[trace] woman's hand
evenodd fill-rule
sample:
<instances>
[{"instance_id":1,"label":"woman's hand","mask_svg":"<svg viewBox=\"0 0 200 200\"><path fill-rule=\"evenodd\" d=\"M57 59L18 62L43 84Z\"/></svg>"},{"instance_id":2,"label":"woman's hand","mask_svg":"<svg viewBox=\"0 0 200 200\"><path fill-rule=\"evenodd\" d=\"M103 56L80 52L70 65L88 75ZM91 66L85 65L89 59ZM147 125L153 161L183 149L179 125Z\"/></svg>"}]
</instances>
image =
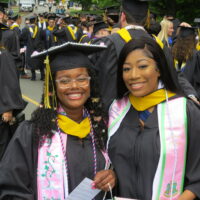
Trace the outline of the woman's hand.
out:
<instances>
[{"instance_id":1,"label":"woman's hand","mask_svg":"<svg viewBox=\"0 0 200 200\"><path fill-rule=\"evenodd\" d=\"M2 114L2 120L5 122L10 122L12 120L13 114L12 116L12 111L9 111Z\"/></svg>"},{"instance_id":2,"label":"woman's hand","mask_svg":"<svg viewBox=\"0 0 200 200\"><path fill-rule=\"evenodd\" d=\"M196 195L192 192L188 190L185 190L182 195L177 199L180 200L194 200L196 197Z\"/></svg>"},{"instance_id":3,"label":"woman's hand","mask_svg":"<svg viewBox=\"0 0 200 200\"><path fill-rule=\"evenodd\" d=\"M93 184L92 183L93 188L96 188L101 190L108 191L114 187L116 182L116 178L115 174L113 170L103 170L98 172L97 172L96 176L95 176Z\"/></svg>"}]
</instances>

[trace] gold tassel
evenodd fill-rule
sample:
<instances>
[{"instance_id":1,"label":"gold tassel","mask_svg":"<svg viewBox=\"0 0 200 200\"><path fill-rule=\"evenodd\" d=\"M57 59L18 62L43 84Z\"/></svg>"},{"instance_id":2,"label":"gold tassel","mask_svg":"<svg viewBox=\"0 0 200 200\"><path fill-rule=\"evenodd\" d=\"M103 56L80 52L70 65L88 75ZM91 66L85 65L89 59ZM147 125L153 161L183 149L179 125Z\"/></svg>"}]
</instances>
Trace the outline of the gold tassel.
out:
<instances>
[{"instance_id":1,"label":"gold tassel","mask_svg":"<svg viewBox=\"0 0 200 200\"><path fill-rule=\"evenodd\" d=\"M51 107L49 97L49 82L50 72L49 57L47 56L44 62L46 66L45 78L44 91L44 108L47 109L51 109Z\"/></svg>"},{"instance_id":2,"label":"gold tassel","mask_svg":"<svg viewBox=\"0 0 200 200\"><path fill-rule=\"evenodd\" d=\"M148 10L147 15L146 21L144 27L146 27L148 30L150 26L150 10Z\"/></svg>"},{"instance_id":3,"label":"gold tassel","mask_svg":"<svg viewBox=\"0 0 200 200\"><path fill-rule=\"evenodd\" d=\"M47 56L44 62L46 66L45 82L44 87L44 108L47 109L57 109L57 100L54 86L53 82L53 78L51 72L49 61L49 57ZM52 86L53 87L52 90L53 90L51 94L49 90L49 84L51 80ZM52 101L52 106L50 103L50 96L51 96L53 100Z\"/></svg>"}]
</instances>

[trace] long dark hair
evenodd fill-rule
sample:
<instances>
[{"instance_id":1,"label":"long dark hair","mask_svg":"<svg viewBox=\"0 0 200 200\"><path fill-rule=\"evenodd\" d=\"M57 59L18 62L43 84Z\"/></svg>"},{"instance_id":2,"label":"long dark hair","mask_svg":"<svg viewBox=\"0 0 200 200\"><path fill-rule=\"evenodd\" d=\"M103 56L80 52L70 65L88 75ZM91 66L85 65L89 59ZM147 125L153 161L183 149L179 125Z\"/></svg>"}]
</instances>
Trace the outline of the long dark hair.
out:
<instances>
[{"instance_id":1,"label":"long dark hair","mask_svg":"<svg viewBox=\"0 0 200 200\"><path fill-rule=\"evenodd\" d=\"M123 67L122 67L128 55L133 51L139 49L145 50L148 53L152 55L156 63L160 73L160 79L164 85L165 88L173 92L181 94L181 90L178 81L177 75L174 67L168 65L166 58L162 49L161 48L153 39L145 37L143 37L139 39L132 40L126 44L125 45L122 50L119 57L118 67L117 74L117 98L122 98L128 91L123 80L122 75L123 71Z\"/></svg>"},{"instance_id":2,"label":"long dark hair","mask_svg":"<svg viewBox=\"0 0 200 200\"><path fill-rule=\"evenodd\" d=\"M96 144L99 149L105 149L105 143L107 139L107 129L106 122L108 118L107 117L106 113L104 113L103 104L102 104L98 85L95 71L93 69L89 69L88 72L91 79L90 83L91 91L90 97L89 97L84 106L86 108L90 115L95 135L95 140ZM42 107L38 107L32 114L31 121L33 122L34 126L34 135L37 143L38 142L45 136L51 138L53 134L51 130L57 130L57 126L56 122L57 116L57 111L54 109L46 109ZM53 93L53 88L55 88L55 82L49 82L50 86L50 93ZM53 104L53 96L50 96L50 104ZM45 104L44 103L43 96L42 98L41 105ZM96 121L96 117L100 117L100 120ZM52 76L55 77L55 74ZM57 100L58 102L58 97Z\"/></svg>"},{"instance_id":3,"label":"long dark hair","mask_svg":"<svg viewBox=\"0 0 200 200\"><path fill-rule=\"evenodd\" d=\"M182 38L183 37L177 37L176 43L174 45L172 49L173 55L173 56L180 64L187 61L187 60L192 59L192 58L194 54L194 50L195 52L196 48L195 33L194 35L190 35L186 37Z\"/></svg>"}]
</instances>

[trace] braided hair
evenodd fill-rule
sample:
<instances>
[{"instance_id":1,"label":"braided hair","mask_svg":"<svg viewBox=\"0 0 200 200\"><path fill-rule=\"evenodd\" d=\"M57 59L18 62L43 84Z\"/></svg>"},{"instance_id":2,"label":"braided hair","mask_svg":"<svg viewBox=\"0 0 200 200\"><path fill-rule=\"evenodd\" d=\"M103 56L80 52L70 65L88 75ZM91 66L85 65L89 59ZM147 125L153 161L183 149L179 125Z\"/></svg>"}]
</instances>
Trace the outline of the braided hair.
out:
<instances>
[{"instance_id":1,"label":"braided hair","mask_svg":"<svg viewBox=\"0 0 200 200\"><path fill-rule=\"evenodd\" d=\"M104 150L105 148L105 143L107 139L107 125L106 123L108 119L107 115L104 111L102 102L101 101L97 79L95 71L92 69L88 69L89 76L91 77L91 83L90 81L91 90L91 94L90 96L84 105L90 115L93 131L94 129L94 136L96 145L100 150ZM34 127L33 129L34 133L34 137L38 143L44 136L50 138L53 136L52 130L57 130L57 127L58 128L56 123L57 115L58 114L56 109L47 109L41 106L36 109L32 114L31 119L30 121L33 123ZM50 94L49 98L50 100L50 104L53 105L54 103L54 99L55 99L53 95L55 86L55 82L49 81L49 90ZM44 103L44 93L42 96L41 105L45 104ZM55 77L55 74L52 76Z\"/></svg>"}]
</instances>

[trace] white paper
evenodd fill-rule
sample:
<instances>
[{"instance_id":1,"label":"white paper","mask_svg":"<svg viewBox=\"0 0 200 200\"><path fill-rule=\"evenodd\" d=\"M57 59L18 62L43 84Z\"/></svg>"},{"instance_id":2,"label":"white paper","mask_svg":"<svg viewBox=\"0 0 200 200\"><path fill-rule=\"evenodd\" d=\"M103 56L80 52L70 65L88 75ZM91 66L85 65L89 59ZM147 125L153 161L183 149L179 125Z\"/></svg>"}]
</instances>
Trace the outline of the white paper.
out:
<instances>
[{"instance_id":1,"label":"white paper","mask_svg":"<svg viewBox=\"0 0 200 200\"><path fill-rule=\"evenodd\" d=\"M102 190L96 189L92 189L92 182L94 181L90 180L92 179L86 178L69 194L69 195L66 200L91 200Z\"/></svg>"}]
</instances>

